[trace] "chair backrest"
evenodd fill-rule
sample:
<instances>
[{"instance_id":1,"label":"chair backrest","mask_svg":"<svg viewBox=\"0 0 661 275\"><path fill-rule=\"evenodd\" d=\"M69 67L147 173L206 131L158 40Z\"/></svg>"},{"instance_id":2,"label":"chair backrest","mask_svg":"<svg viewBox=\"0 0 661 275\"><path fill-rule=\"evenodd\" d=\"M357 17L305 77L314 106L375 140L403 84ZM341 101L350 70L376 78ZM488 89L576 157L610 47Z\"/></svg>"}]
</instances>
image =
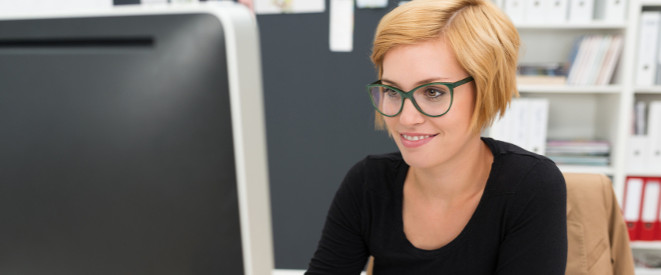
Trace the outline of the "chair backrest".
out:
<instances>
[{"instance_id":1,"label":"chair backrest","mask_svg":"<svg viewBox=\"0 0 661 275\"><path fill-rule=\"evenodd\" d=\"M567 216L568 238L568 255L566 275L581 274L594 274L605 275L614 274L621 275L634 274L634 265L632 253L629 244L629 238L622 214L613 190L611 180L604 175L592 174L564 173L567 189Z\"/></svg>"},{"instance_id":2,"label":"chair backrest","mask_svg":"<svg viewBox=\"0 0 661 275\"><path fill-rule=\"evenodd\" d=\"M614 274L621 275L634 275L634 263L626 227L609 178L603 175L595 174L564 173L567 189L567 217L568 239L568 257L566 271L566 275L610 275ZM368 275L372 274L374 258L370 257L366 270Z\"/></svg>"}]
</instances>

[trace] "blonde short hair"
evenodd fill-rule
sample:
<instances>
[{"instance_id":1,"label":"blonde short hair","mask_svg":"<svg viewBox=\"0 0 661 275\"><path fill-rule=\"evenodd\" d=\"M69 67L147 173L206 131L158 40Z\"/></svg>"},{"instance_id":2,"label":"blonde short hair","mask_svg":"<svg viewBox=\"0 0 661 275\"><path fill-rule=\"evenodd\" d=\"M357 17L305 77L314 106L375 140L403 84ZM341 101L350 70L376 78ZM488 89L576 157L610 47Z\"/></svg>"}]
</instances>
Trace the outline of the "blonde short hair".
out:
<instances>
[{"instance_id":1,"label":"blonde short hair","mask_svg":"<svg viewBox=\"0 0 661 275\"><path fill-rule=\"evenodd\" d=\"M478 132L490 126L496 117L504 114L513 96L518 96L516 85L516 70L520 40L517 30L507 16L489 0L414 0L392 10L381 19L376 31L371 58L378 72L380 78L383 72L383 58L389 50L400 45L409 45L443 37L453 50L459 63L474 79L476 91L475 106L470 126L472 130ZM376 113L376 128L384 128L383 118Z\"/></svg>"}]
</instances>

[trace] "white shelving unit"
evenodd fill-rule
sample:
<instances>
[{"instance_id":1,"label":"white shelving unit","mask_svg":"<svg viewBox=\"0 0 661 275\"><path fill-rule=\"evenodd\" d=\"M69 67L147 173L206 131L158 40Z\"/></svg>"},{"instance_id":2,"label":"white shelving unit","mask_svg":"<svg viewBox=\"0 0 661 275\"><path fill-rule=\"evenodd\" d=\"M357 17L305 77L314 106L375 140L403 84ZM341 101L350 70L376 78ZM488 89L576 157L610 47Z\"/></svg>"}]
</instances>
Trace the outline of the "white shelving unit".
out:
<instances>
[{"instance_id":1,"label":"white shelving unit","mask_svg":"<svg viewBox=\"0 0 661 275\"><path fill-rule=\"evenodd\" d=\"M636 55L640 14L645 9L661 9L661 0L628 0L628 11L625 21L614 22L595 20L585 23L520 23L516 25L522 40L520 64L567 62L574 43L580 36L594 34L620 34L624 39L623 50L611 85L595 86L551 85L519 85L520 97L541 97L549 99L549 122L546 135L550 139L595 139L608 141L611 145L610 165L606 167L578 166L560 166L561 170L569 172L602 173L612 178L616 195L621 205L624 192L626 176L631 175L626 168L626 155L631 126L631 119L634 103L639 100L661 100L661 86L639 87L634 86ZM657 172L647 173L643 176L661 177L661 169ZM501 5L505 2L497 0L496 3Z\"/></svg>"},{"instance_id":2,"label":"white shelving unit","mask_svg":"<svg viewBox=\"0 0 661 275\"><path fill-rule=\"evenodd\" d=\"M629 71L625 60L630 59L633 53L626 51L632 45L629 38L631 26L630 22L613 22L593 21L585 23L516 24L522 40L520 64L567 62L575 41L583 35L594 34L620 34L625 38L624 48L613 81L610 85L593 86L575 85L519 85L520 96L526 98L536 98L541 97L549 99L549 117L547 135L548 139L592 139L607 140L611 145L611 164L607 167L566 165L560 166L561 170L567 172L598 173L612 177L618 198L622 198L625 175L623 167L624 147L626 143L626 131L629 121L623 117L628 111L626 86L630 86L630 76L624 72Z\"/></svg>"},{"instance_id":3,"label":"white shelving unit","mask_svg":"<svg viewBox=\"0 0 661 275\"><path fill-rule=\"evenodd\" d=\"M661 0L654 1L648 0L629 0L632 1L629 12L629 28L633 30L631 35L627 38L627 42L636 46L629 50L631 59L627 61L629 68L634 68L636 57L635 52L639 38L639 23L642 10L661 10ZM635 70L631 70L629 77L631 84L626 86L627 87L624 91L627 96L628 112L632 114L634 102L641 101L661 100L661 85L647 86L643 87L635 86L633 79L635 78ZM661 255L661 241L635 241L630 243L634 253L646 251L652 251L658 255ZM661 275L661 268L636 268L636 275ZM653 171L645 173L629 173L623 168L625 175L631 175L647 177L661 177L661 168L657 171Z\"/></svg>"},{"instance_id":4,"label":"white shelving unit","mask_svg":"<svg viewBox=\"0 0 661 275\"><path fill-rule=\"evenodd\" d=\"M610 165L606 167L576 166L560 166L561 171L606 174L612 178L615 192L621 206L627 176L661 177L661 167L656 171L645 173L628 173L626 160L628 142L632 126L632 115L635 101L644 101L661 100L661 85L642 87L635 86L635 72L637 56L640 16L643 10L661 10L661 0L627 0L628 10L625 22L612 22L594 21L587 23L516 24L522 39L520 64L567 62L574 43L581 35L600 34L621 34L624 39L623 49L612 84L604 86L539 85L519 85L520 97L541 97L549 99L549 122L547 130L547 139L597 139L610 141L611 153ZM635 253L642 251L652 251L661 253L661 241L635 241L630 244ZM649 269L641 268L636 270L636 274L650 274L661 275L661 269Z\"/></svg>"},{"instance_id":5,"label":"white shelving unit","mask_svg":"<svg viewBox=\"0 0 661 275\"><path fill-rule=\"evenodd\" d=\"M611 157L609 166L575 166L561 165L560 169L565 172L594 173L605 174L611 177L616 195L621 205L627 176L661 177L661 169L644 173L628 173L626 159L634 106L634 102L661 100L661 85L641 87L635 85L635 72L637 56L640 16L643 10L661 10L661 0L628 0L628 10L625 22L607 22L595 20L587 23L559 23L537 24L522 23L517 25L522 41L519 63L523 64L567 62L574 43L580 36L595 34L621 34L624 39L623 50L612 83L604 86L540 85L519 85L520 97L545 98L549 99L549 111L547 133L547 139L590 139L607 140L611 145ZM635 254L649 252L658 253L661 260L661 241L635 241L630 244ZM661 269L637 268L636 274L661 275Z\"/></svg>"}]
</instances>

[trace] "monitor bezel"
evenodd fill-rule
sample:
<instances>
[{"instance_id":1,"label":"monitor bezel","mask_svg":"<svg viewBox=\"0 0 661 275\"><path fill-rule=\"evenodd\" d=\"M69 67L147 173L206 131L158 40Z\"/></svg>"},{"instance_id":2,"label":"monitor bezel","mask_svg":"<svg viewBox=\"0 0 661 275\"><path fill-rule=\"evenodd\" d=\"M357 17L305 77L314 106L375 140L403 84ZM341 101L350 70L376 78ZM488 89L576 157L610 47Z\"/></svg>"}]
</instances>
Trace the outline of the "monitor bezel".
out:
<instances>
[{"instance_id":1,"label":"monitor bezel","mask_svg":"<svg viewBox=\"0 0 661 275\"><path fill-rule=\"evenodd\" d=\"M244 6L233 2L220 1L192 3L145 5L130 5L94 10L80 10L28 13L0 14L0 20L32 20L73 18L138 16L180 14L209 14L218 19L222 26L225 36L228 75L236 172L244 272L247 275L261 275L272 274L274 267L272 232L265 126L259 33L255 15Z\"/></svg>"}]
</instances>

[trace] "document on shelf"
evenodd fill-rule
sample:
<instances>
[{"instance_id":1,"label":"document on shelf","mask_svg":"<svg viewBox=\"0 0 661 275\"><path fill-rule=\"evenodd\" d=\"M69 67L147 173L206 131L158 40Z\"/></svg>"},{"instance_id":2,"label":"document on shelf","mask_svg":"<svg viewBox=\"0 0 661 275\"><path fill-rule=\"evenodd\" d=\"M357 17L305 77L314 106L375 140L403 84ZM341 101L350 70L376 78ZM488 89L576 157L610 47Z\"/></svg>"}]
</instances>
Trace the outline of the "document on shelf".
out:
<instances>
[{"instance_id":1,"label":"document on shelf","mask_svg":"<svg viewBox=\"0 0 661 275\"><path fill-rule=\"evenodd\" d=\"M489 129L488 134L492 138L513 143L527 150L541 155L545 154L549 105L549 100L545 98L519 98L512 100L504 116L494 122Z\"/></svg>"},{"instance_id":2,"label":"document on shelf","mask_svg":"<svg viewBox=\"0 0 661 275\"><path fill-rule=\"evenodd\" d=\"M595 0L595 18L601 21L620 23L621 22L625 22L625 13L628 9L628 0Z\"/></svg>"},{"instance_id":3,"label":"document on shelf","mask_svg":"<svg viewBox=\"0 0 661 275\"><path fill-rule=\"evenodd\" d=\"M551 1L547 0L543 1L547 7L543 8L547 11L546 14L546 22L553 23L558 23L565 22L567 19L568 4L568 0L553 0Z\"/></svg>"},{"instance_id":4,"label":"document on shelf","mask_svg":"<svg viewBox=\"0 0 661 275\"><path fill-rule=\"evenodd\" d=\"M592 21L594 17L594 0L570 0L569 6L568 17L568 21L574 23L587 23Z\"/></svg>"},{"instance_id":5,"label":"document on shelf","mask_svg":"<svg viewBox=\"0 0 661 275\"><path fill-rule=\"evenodd\" d=\"M659 26L661 23L661 12L657 11L643 11L640 17L640 32L639 41L637 52L637 62L635 72L635 84L639 86L649 86L654 84L656 76L656 59L659 30Z\"/></svg>"},{"instance_id":6,"label":"document on shelf","mask_svg":"<svg viewBox=\"0 0 661 275\"><path fill-rule=\"evenodd\" d=\"M526 0L507 0L504 4L504 9L503 9L513 23L518 24L524 22L524 14L525 16L524 7L524 3L522 3Z\"/></svg>"},{"instance_id":7,"label":"document on shelf","mask_svg":"<svg viewBox=\"0 0 661 275\"><path fill-rule=\"evenodd\" d=\"M649 103L648 118L648 123L647 127L649 139L649 146L648 150L646 150L649 154L646 168L649 172L656 173L661 172L661 101L653 101Z\"/></svg>"},{"instance_id":8,"label":"document on shelf","mask_svg":"<svg viewBox=\"0 0 661 275\"><path fill-rule=\"evenodd\" d=\"M649 139L647 135L633 135L629 137L629 143L627 149L627 172L635 174L638 173L645 173L647 168L648 159L649 151Z\"/></svg>"},{"instance_id":9,"label":"document on shelf","mask_svg":"<svg viewBox=\"0 0 661 275\"><path fill-rule=\"evenodd\" d=\"M546 23L548 10L545 9L545 5L542 3L550 0L523 0L525 5L524 6L524 22L529 23Z\"/></svg>"}]
</instances>

